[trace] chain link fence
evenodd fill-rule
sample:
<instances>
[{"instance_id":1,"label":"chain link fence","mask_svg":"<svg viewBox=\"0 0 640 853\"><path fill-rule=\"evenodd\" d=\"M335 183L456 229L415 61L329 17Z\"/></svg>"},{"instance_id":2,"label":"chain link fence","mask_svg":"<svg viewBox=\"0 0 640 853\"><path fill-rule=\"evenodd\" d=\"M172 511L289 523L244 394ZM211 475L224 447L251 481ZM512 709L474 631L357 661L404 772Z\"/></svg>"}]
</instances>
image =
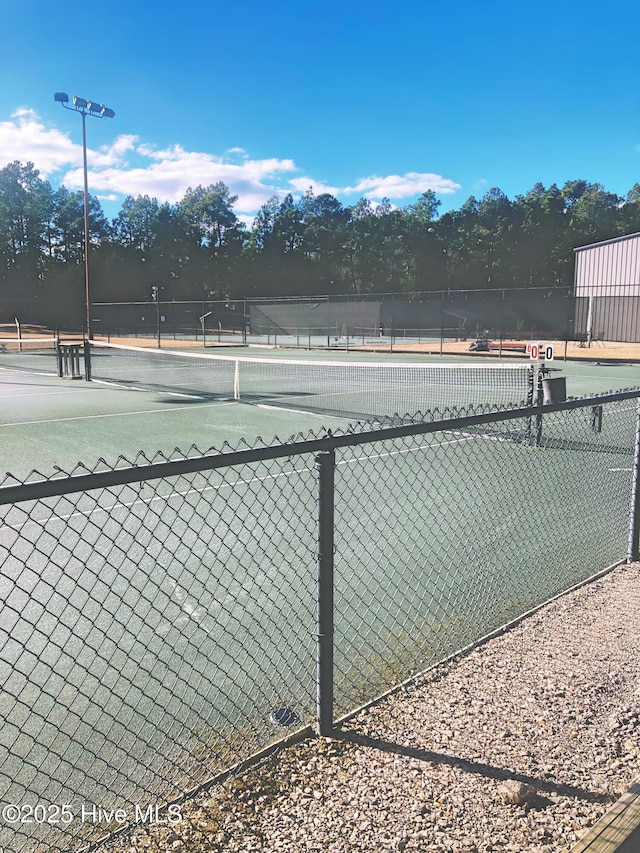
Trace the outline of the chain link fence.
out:
<instances>
[{"instance_id":1,"label":"chain link fence","mask_svg":"<svg viewBox=\"0 0 640 853\"><path fill-rule=\"evenodd\" d=\"M310 434L281 442L148 459L144 457L17 482L8 475L0 485L0 640L2 743L0 747L0 847L7 853L80 850L124 825L157 819L157 813L292 732L327 732L353 710L618 560L638 556L638 390L591 398L503 412L465 411L374 429L364 423L339 433Z\"/></svg>"},{"instance_id":2,"label":"chain link fence","mask_svg":"<svg viewBox=\"0 0 640 853\"><path fill-rule=\"evenodd\" d=\"M204 346L219 344L246 344L315 349L340 349L376 347L400 348L404 345L428 343L436 348L453 341L474 341L479 338L490 338L498 351L500 342L512 340L523 341L540 339L571 340L579 333L584 340L583 330L575 328L575 302L572 290L565 288L531 288L495 289L354 295L317 295L310 297L265 297L234 300L176 301L163 300L132 303L96 303L92 305L94 334L100 339L135 337L153 339L161 342L196 340Z\"/></svg>"}]
</instances>

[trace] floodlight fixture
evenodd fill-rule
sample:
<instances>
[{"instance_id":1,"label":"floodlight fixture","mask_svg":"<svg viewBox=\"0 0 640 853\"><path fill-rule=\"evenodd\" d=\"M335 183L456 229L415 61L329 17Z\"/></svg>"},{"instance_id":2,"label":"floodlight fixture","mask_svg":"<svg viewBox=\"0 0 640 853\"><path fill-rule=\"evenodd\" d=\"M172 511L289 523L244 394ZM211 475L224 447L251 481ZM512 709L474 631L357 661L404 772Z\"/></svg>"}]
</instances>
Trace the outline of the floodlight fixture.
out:
<instances>
[{"instance_id":1,"label":"floodlight fixture","mask_svg":"<svg viewBox=\"0 0 640 853\"><path fill-rule=\"evenodd\" d=\"M69 106L69 97L67 93L63 92L58 92L54 94L54 101L58 102L65 108L74 110L78 112L82 115L88 114L99 118L106 117L111 118L115 117L115 112L103 104L98 103L97 101L85 99L78 96L73 96L72 102L73 106Z\"/></svg>"},{"instance_id":2,"label":"floodlight fixture","mask_svg":"<svg viewBox=\"0 0 640 853\"><path fill-rule=\"evenodd\" d=\"M54 96L54 101L60 103L63 108L77 111L82 117L84 192L84 240L85 274L86 332L88 339L92 338L91 306L90 295L89 238L89 206L86 131L86 115L100 118L106 117L111 118L115 117L115 112L102 104L76 96L73 97L73 106L69 106L69 96L64 92L56 92Z\"/></svg>"}]
</instances>

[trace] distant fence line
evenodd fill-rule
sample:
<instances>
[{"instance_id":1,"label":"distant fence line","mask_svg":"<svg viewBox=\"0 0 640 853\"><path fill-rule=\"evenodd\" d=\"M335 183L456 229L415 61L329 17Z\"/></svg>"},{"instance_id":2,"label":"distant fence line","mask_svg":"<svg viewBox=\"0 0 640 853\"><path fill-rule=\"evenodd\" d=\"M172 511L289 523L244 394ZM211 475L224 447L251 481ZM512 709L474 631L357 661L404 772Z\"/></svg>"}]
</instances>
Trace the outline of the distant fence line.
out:
<instances>
[{"instance_id":1,"label":"distant fence line","mask_svg":"<svg viewBox=\"0 0 640 853\"><path fill-rule=\"evenodd\" d=\"M106 338L128 336L178 338L186 336L212 342L273 343L298 346L364 346L381 341L431 342L474 339L487 334L495 340L534 340L540 338L556 340L585 340L585 329L576 326L576 308L572 292L565 290L532 289L441 292L414 294L381 294L362 296L322 296L299 298L249 298L241 300L206 300L195 302L96 303L92 308L96 334Z\"/></svg>"},{"instance_id":2,"label":"distant fence line","mask_svg":"<svg viewBox=\"0 0 640 853\"><path fill-rule=\"evenodd\" d=\"M238 343L274 343L313 347L373 343L377 337L392 343L470 340L488 333L495 341L548 339L580 342L589 345L593 341L640 342L640 300L635 283L608 288L599 283L590 288L582 286L577 296L574 287L431 291L419 293L333 294L291 297L247 297L235 299L165 300L156 301L93 303L92 310L96 334L105 338L124 336L182 338ZM14 316L26 324L33 321L28 302L7 303L2 314L7 328L15 326Z\"/></svg>"},{"instance_id":3,"label":"distant fence line","mask_svg":"<svg viewBox=\"0 0 640 853\"><path fill-rule=\"evenodd\" d=\"M328 736L342 717L613 563L638 558L640 519L640 390L498 412L464 410L374 430L365 424L284 444L241 446L235 451L106 466L17 483L10 475L0 486L0 553L3 611L0 638L4 758L0 770L0 798L6 819L0 827L0 845L6 853L76 850L119 826L90 817L122 807L128 821L144 820L153 804L167 805L280 739L285 730L307 727ZM66 804L64 815L32 810L42 804Z\"/></svg>"}]
</instances>

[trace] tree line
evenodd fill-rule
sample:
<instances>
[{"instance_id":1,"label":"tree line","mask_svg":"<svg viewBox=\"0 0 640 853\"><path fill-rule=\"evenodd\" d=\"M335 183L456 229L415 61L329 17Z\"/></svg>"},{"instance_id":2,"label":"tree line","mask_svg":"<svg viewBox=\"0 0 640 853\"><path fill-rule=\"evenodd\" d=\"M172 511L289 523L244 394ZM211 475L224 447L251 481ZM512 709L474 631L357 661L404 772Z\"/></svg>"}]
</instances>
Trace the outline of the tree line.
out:
<instances>
[{"instance_id":1,"label":"tree line","mask_svg":"<svg viewBox=\"0 0 640 853\"><path fill-rule=\"evenodd\" d=\"M97 197L89 196L92 301L149 301L152 287L159 287L162 300L236 299L263 296L304 296L325 294L412 293L447 290L572 287L573 280L573 251L575 247L640 231L640 183L636 183L624 197L608 192L601 184L572 179L561 186L539 184L512 200L495 187L479 198L472 196L458 209L439 214L440 202L431 190L411 204L398 208L385 199L377 205L364 198L347 207L330 194L307 191L301 198L273 196L260 208L251 226L244 225L233 209L237 199L223 182L188 190L177 204L162 203L148 196L126 197L114 221L109 222ZM32 164L15 161L0 169L0 304L15 300L30 302L44 312L81 309L84 296L84 193L51 186Z\"/></svg>"}]
</instances>

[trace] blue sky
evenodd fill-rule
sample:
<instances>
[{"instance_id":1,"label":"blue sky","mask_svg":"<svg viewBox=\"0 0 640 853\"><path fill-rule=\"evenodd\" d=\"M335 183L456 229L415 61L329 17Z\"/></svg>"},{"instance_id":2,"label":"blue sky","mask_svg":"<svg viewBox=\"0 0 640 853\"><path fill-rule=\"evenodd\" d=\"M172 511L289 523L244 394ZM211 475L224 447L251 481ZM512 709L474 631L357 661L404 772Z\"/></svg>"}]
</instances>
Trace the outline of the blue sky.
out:
<instances>
[{"instance_id":1,"label":"blue sky","mask_svg":"<svg viewBox=\"0 0 640 853\"><path fill-rule=\"evenodd\" d=\"M32 161L53 186L82 187L81 119L53 102L58 90L104 103L116 112L115 119L87 119L90 192L98 196L109 219L116 215L125 196L143 194L175 203L188 188L223 181L238 198L234 209L247 222L272 195L331 192L346 206L365 196L378 203L384 196L400 207L409 204L428 188L437 192L443 213L497 186L513 199L539 181L547 185L581 177L623 196L640 178L640 56L637 46L640 5L629 0L608 3L542 0L528 5L500 0L378 3L355 0L297 3L287 0L166 4L115 0L102 7L83 3L0 0L0 167L13 160Z\"/></svg>"}]
</instances>

